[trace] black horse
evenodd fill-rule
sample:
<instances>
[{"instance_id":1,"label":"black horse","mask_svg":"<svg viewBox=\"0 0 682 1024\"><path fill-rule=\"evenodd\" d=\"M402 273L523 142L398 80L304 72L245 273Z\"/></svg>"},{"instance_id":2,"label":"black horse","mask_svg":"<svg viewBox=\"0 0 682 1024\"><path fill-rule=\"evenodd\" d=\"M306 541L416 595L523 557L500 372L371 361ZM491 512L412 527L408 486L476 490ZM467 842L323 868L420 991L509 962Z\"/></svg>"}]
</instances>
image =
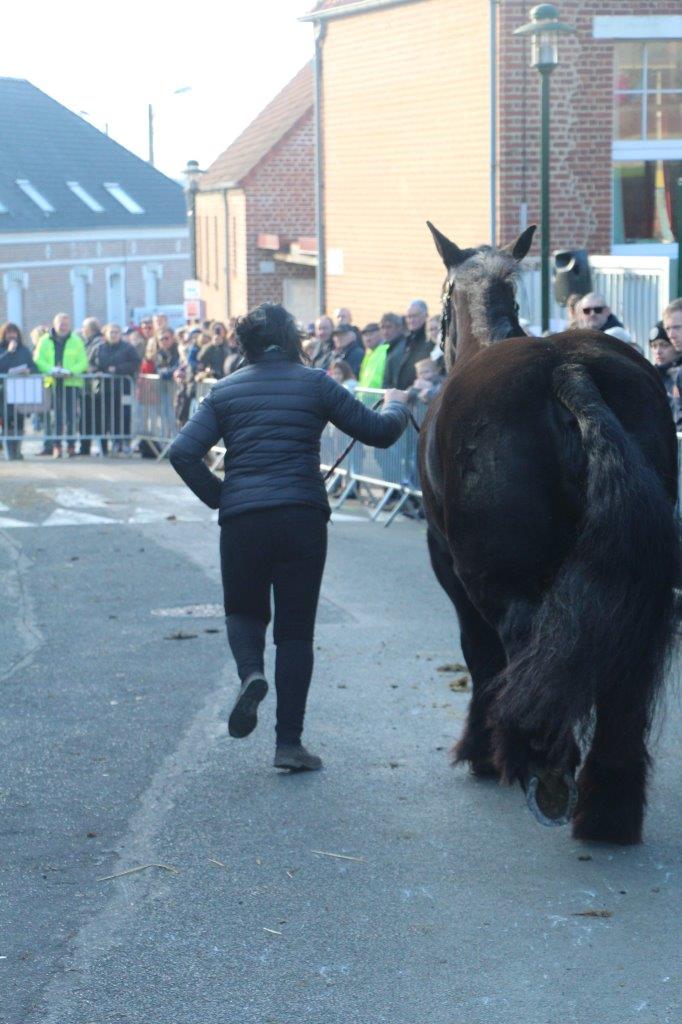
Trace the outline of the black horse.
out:
<instances>
[{"instance_id":1,"label":"black horse","mask_svg":"<svg viewBox=\"0 0 682 1024\"><path fill-rule=\"evenodd\" d=\"M532 241L532 227L506 248L461 249L429 224L447 271L441 332L449 373L443 392L431 407L420 437L420 465L432 566L458 613L463 651L474 685L465 731L453 751L456 762L468 762L474 774L521 782L534 815L548 825L573 821L574 837L626 844L640 842L650 759L646 744L674 635L674 589L678 564L676 434L663 386L654 368L632 347L597 332L575 330L539 339L523 336L515 300L515 274ZM574 776L586 750L576 786Z\"/></svg>"}]
</instances>

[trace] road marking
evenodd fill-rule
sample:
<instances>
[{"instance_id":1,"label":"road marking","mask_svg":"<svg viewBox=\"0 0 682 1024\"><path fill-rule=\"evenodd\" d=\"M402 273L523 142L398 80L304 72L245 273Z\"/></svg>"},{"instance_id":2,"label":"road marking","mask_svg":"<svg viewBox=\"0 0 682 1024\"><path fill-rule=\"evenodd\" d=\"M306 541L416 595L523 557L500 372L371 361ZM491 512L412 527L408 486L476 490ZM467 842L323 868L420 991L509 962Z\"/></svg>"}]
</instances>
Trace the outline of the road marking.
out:
<instances>
[{"instance_id":1,"label":"road marking","mask_svg":"<svg viewBox=\"0 0 682 1024\"><path fill-rule=\"evenodd\" d=\"M184 617L207 618L223 618L225 614L223 606L216 604L202 604L197 605L152 609L151 614L157 617Z\"/></svg>"},{"instance_id":2,"label":"road marking","mask_svg":"<svg viewBox=\"0 0 682 1024\"><path fill-rule=\"evenodd\" d=\"M58 487L54 488L36 488L37 492L46 495L57 504L68 509L77 509L106 507L106 501L99 495L86 489L66 487Z\"/></svg>"},{"instance_id":3,"label":"road marking","mask_svg":"<svg viewBox=\"0 0 682 1024\"><path fill-rule=\"evenodd\" d=\"M0 518L0 529L28 527L38 525L33 523L18 520L10 518Z\"/></svg>"},{"instance_id":4,"label":"road marking","mask_svg":"<svg viewBox=\"0 0 682 1024\"><path fill-rule=\"evenodd\" d=\"M185 488L181 489L170 486L168 487L153 486L145 488L145 495L149 495L164 504L180 502L184 504L189 504L193 506L198 506L202 504L199 500L192 492Z\"/></svg>"},{"instance_id":5,"label":"road marking","mask_svg":"<svg viewBox=\"0 0 682 1024\"><path fill-rule=\"evenodd\" d=\"M93 515L89 513L73 511L65 509L58 509L47 518L42 525L48 527L78 525L96 525L117 524L120 520L113 519L102 516Z\"/></svg>"},{"instance_id":6,"label":"road marking","mask_svg":"<svg viewBox=\"0 0 682 1024\"><path fill-rule=\"evenodd\" d=\"M334 512L331 517L332 522L357 522L366 523L371 521L368 517Z\"/></svg>"}]
</instances>

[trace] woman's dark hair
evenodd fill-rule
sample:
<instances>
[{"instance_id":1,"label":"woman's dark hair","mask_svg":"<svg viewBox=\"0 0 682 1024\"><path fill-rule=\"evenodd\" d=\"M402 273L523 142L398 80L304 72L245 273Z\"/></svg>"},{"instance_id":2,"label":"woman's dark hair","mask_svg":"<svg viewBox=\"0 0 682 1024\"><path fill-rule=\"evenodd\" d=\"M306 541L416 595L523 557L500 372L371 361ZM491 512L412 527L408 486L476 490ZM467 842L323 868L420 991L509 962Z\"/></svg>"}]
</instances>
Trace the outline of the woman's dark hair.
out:
<instances>
[{"instance_id":1,"label":"woman's dark hair","mask_svg":"<svg viewBox=\"0 0 682 1024\"><path fill-rule=\"evenodd\" d=\"M271 303L263 303L238 320L236 326L236 333L240 348L249 363L257 362L268 348L274 347L280 350L284 358L294 362L304 362L304 357L301 345L302 336L291 314L282 305Z\"/></svg>"},{"instance_id":2,"label":"woman's dark hair","mask_svg":"<svg viewBox=\"0 0 682 1024\"><path fill-rule=\"evenodd\" d=\"M0 346L4 346L6 341L6 337L9 332L15 332L17 336L19 345L23 345L23 340L20 328L15 324L9 321L0 325Z\"/></svg>"}]
</instances>

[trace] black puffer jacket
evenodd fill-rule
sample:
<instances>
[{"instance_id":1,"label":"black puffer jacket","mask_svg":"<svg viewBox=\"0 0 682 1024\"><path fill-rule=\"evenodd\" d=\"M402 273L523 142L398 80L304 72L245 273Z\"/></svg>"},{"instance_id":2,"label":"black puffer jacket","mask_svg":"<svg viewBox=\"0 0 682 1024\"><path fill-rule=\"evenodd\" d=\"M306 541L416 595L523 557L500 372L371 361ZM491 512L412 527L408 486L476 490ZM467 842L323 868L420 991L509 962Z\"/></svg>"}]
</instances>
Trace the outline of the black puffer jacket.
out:
<instances>
[{"instance_id":1,"label":"black puffer jacket","mask_svg":"<svg viewBox=\"0 0 682 1024\"><path fill-rule=\"evenodd\" d=\"M104 373L113 372L114 374L134 376L138 373L140 365L140 358L134 346L127 341L121 340L115 344L103 340L96 347L89 352L89 362L91 370ZM111 366L115 367L113 371L108 370Z\"/></svg>"},{"instance_id":2,"label":"black puffer jacket","mask_svg":"<svg viewBox=\"0 0 682 1024\"><path fill-rule=\"evenodd\" d=\"M14 352L10 352L8 345L0 345L0 374L6 374L12 369L22 366L26 366L31 373L35 373L39 372L34 364L31 352L23 343L20 343Z\"/></svg>"},{"instance_id":3,"label":"black puffer jacket","mask_svg":"<svg viewBox=\"0 0 682 1024\"><path fill-rule=\"evenodd\" d=\"M322 371L285 360L279 352L266 352L259 362L245 367L216 384L174 441L168 454L172 465L195 494L211 508L220 508L219 521L255 509L285 505L309 505L330 511L320 469L320 435L329 420L346 433L371 446L388 447L399 438L408 423L408 408L400 402L391 403L380 413L371 411ZM206 452L222 438L227 449L224 482L210 472L202 460Z\"/></svg>"}]
</instances>

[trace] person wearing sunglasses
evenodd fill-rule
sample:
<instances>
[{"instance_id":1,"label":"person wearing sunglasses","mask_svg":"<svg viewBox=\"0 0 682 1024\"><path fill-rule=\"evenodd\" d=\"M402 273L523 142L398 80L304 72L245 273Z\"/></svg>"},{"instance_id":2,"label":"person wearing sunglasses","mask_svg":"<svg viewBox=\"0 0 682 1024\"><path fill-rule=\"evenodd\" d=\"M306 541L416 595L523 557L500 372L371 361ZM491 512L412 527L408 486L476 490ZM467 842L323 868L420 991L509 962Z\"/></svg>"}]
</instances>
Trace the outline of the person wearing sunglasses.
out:
<instances>
[{"instance_id":1,"label":"person wearing sunglasses","mask_svg":"<svg viewBox=\"0 0 682 1024\"><path fill-rule=\"evenodd\" d=\"M582 328L608 333L613 328L623 328L623 324L612 312L603 295L591 292L581 298L578 308L579 323Z\"/></svg>"}]
</instances>

